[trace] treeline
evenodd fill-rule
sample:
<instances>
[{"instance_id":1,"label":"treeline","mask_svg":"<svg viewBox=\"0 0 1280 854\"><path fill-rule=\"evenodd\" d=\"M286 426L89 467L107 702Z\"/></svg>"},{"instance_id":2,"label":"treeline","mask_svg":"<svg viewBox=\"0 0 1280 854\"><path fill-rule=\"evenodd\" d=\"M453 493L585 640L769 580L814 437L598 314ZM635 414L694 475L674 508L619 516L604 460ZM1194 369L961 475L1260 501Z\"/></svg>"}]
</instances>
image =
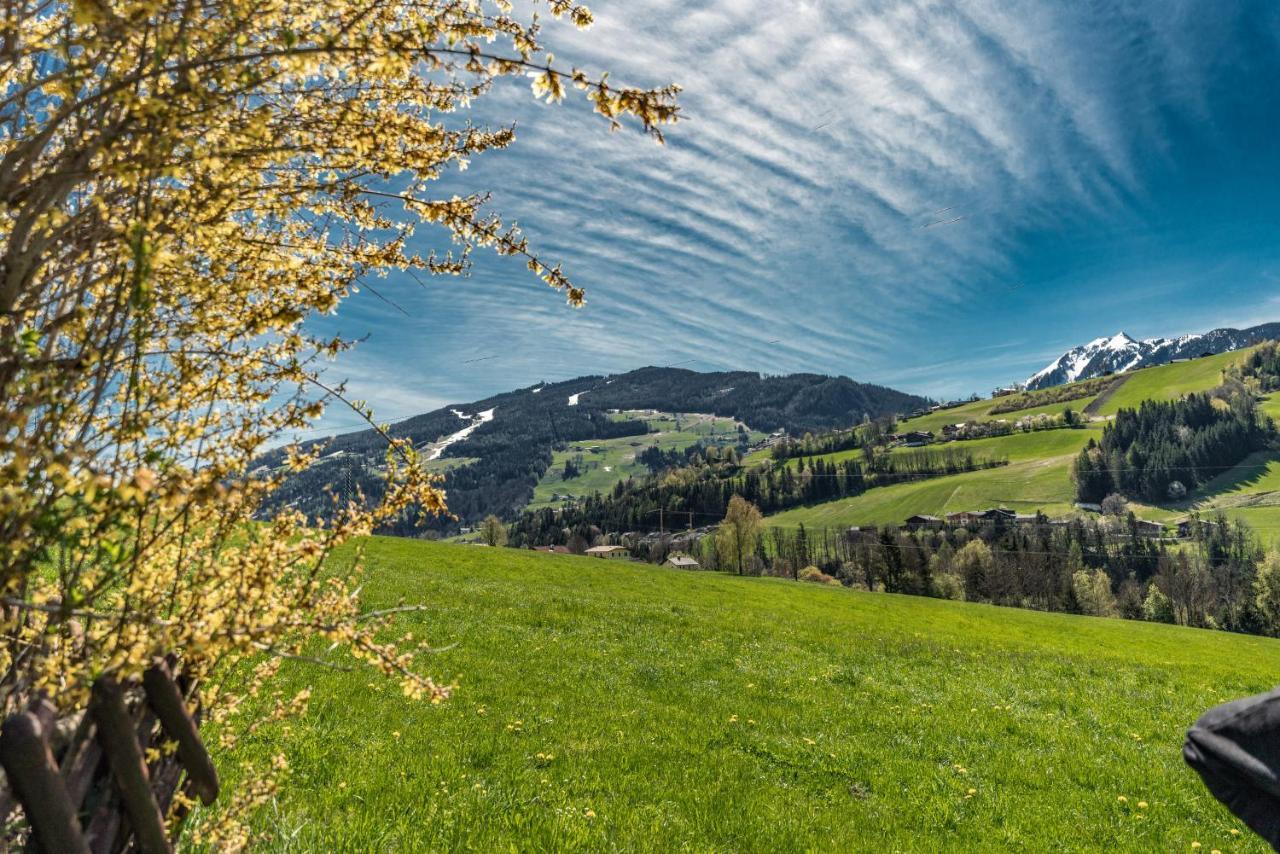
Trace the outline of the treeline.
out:
<instances>
[{"instance_id":1,"label":"treeline","mask_svg":"<svg viewBox=\"0 0 1280 854\"><path fill-rule=\"evenodd\" d=\"M650 446L636 455L635 460L649 469L650 474L703 462L708 459L736 465L742 456L747 454L749 447L746 434L741 431L738 435L739 439L736 445L710 445L701 440L679 449L674 448L662 449L657 446Z\"/></svg>"},{"instance_id":2,"label":"treeline","mask_svg":"<svg viewBox=\"0 0 1280 854\"><path fill-rule=\"evenodd\" d=\"M774 444L770 449L772 458L778 461L800 457L834 453L874 445L884 444L896 429L896 419L891 416L862 424L850 429L818 435L808 434L796 439L784 438Z\"/></svg>"},{"instance_id":3,"label":"treeline","mask_svg":"<svg viewBox=\"0 0 1280 854\"><path fill-rule=\"evenodd\" d=\"M1071 408L1066 406L1061 414L1040 413L1023 417L1015 422L1005 420L968 422L945 429L943 433L944 439L957 441L1006 436L1016 434L1061 429L1073 429L1083 427L1086 423L1084 417Z\"/></svg>"},{"instance_id":4,"label":"treeline","mask_svg":"<svg viewBox=\"0 0 1280 854\"><path fill-rule=\"evenodd\" d=\"M608 410L654 409L671 412L704 412L734 418L759 430L799 433L837 429L927 404L925 399L839 377L804 374L770 377L748 372L701 373L675 368L647 368L610 377L588 376L511 391L468 404L456 404L396 422L388 432L423 448L468 425L454 410L472 415L494 409L494 418L444 451L443 458L469 460L443 475L452 516L427 519L427 530L447 534L492 514L511 519L531 500L535 486L551 464L553 452L577 441L642 435L648 428L642 421L614 419ZM320 520L333 514L332 493L354 493L356 483L369 498L381 496L385 440L370 428L302 444L342 455L292 476L261 511L264 515L281 506L290 506ZM255 464L269 470L284 464L283 448L265 453ZM422 532L408 521L384 530L385 534Z\"/></svg>"},{"instance_id":5,"label":"treeline","mask_svg":"<svg viewBox=\"0 0 1280 854\"><path fill-rule=\"evenodd\" d=\"M1260 393L1269 393L1280 390L1280 347L1275 343L1268 343L1259 347L1248 354L1238 369L1239 375L1247 380L1251 380Z\"/></svg>"},{"instance_id":6,"label":"treeline","mask_svg":"<svg viewBox=\"0 0 1280 854\"><path fill-rule=\"evenodd\" d=\"M1123 409L1105 427L1100 441L1090 440L1075 462L1074 475L1079 501L1100 502L1106 495L1117 493L1154 502L1179 498L1239 462L1250 453L1265 448L1277 436L1272 419L1260 416L1252 396L1244 391L1224 387L1210 394L1195 394L1174 402L1144 401L1138 409Z\"/></svg>"},{"instance_id":7,"label":"treeline","mask_svg":"<svg viewBox=\"0 0 1280 854\"><path fill-rule=\"evenodd\" d=\"M737 419L761 431L784 430L794 435L847 428L868 419L909 411L928 404L925 399L879 386L856 382L848 378L809 374L770 376L749 372L702 373L680 368L650 367L580 385L579 392L590 388L580 401L600 408L637 409L708 413Z\"/></svg>"},{"instance_id":8,"label":"treeline","mask_svg":"<svg viewBox=\"0 0 1280 854\"><path fill-rule=\"evenodd\" d=\"M800 458L790 463L742 468L731 448L706 448L704 458L695 458L690 465L639 480L620 481L608 495L595 494L563 509L545 508L524 513L511 527L512 545L566 545L575 535L589 537L599 532L646 531L657 527L659 511L697 526L714 524L722 518L731 498L738 494L766 513L858 495L869 489L895 483L983 469L1008 464L1004 457L976 453L957 447L891 453L875 450L862 460L829 461L820 457Z\"/></svg>"},{"instance_id":9,"label":"treeline","mask_svg":"<svg viewBox=\"0 0 1280 854\"><path fill-rule=\"evenodd\" d=\"M1134 516L1052 524L1043 516L1037 524L996 523L910 532L898 529L764 529L757 537L749 571L803 580L805 568L812 567L850 587L1044 610L1148 620L1250 633L1277 633L1280 623L1266 601L1260 602L1259 574L1280 571L1280 560L1269 561L1247 525L1220 517L1193 523L1189 540L1173 544L1140 536ZM716 537L702 538L698 557L705 568L733 570L718 559Z\"/></svg>"},{"instance_id":10,"label":"treeline","mask_svg":"<svg viewBox=\"0 0 1280 854\"><path fill-rule=\"evenodd\" d=\"M988 414L1001 414L1095 396L1103 391L1111 384L1116 381L1114 377L1101 377L1066 385L1055 386L1040 390L1005 396L997 399Z\"/></svg>"}]
</instances>

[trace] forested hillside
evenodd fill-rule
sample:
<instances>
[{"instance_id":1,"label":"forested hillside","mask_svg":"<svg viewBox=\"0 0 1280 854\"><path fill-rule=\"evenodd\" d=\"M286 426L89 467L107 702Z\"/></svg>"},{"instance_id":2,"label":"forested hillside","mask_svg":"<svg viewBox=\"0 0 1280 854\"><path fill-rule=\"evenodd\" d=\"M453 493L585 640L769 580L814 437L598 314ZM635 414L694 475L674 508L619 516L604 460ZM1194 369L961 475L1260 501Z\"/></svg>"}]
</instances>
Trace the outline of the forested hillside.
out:
<instances>
[{"instance_id":1,"label":"forested hillside","mask_svg":"<svg viewBox=\"0 0 1280 854\"><path fill-rule=\"evenodd\" d=\"M739 495L766 513L861 494L870 489L910 481L995 468L1008 462L999 456L958 445L937 449L919 449L898 453L878 453L869 445L860 459L848 458L838 461L799 457L791 464L741 465L731 449L723 454L708 448L706 456L638 481L619 482L610 494L594 496L559 510L548 508L527 512L512 527L513 545L563 545L578 537L589 541L601 532L637 532L653 528L660 508L676 519L688 518L690 525L712 524L723 518L732 498Z\"/></svg>"},{"instance_id":2,"label":"forested hillside","mask_svg":"<svg viewBox=\"0 0 1280 854\"><path fill-rule=\"evenodd\" d=\"M1079 499L1088 502L1099 502L1110 493L1119 493L1153 502L1183 499L1189 492L1240 462L1248 454L1266 448L1276 437L1275 425L1268 417L1260 415L1251 394L1225 386L1210 394L1195 394L1174 402L1145 401L1138 409L1121 409L1102 432L1100 441L1091 440L1075 462L1075 477Z\"/></svg>"},{"instance_id":3,"label":"forested hillside","mask_svg":"<svg viewBox=\"0 0 1280 854\"><path fill-rule=\"evenodd\" d=\"M700 567L944 598L1262 633L1280 632L1280 551L1273 551L1280 494L1280 447L1274 421L1280 396L1265 396L1277 378L1275 347L1266 346L1228 357L1213 357L1025 394L947 407L899 422L889 419L783 441L743 458L733 446L652 455L650 474L619 482L609 491L526 512L509 528L510 546L562 546L579 553L591 545L620 545L638 558L662 563L675 551L692 556ZM1274 579L1278 595L1264 594Z\"/></svg>"},{"instance_id":4,"label":"forested hillside","mask_svg":"<svg viewBox=\"0 0 1280 854\"><path fill-rule=\"evenodd\" d=\"M445 532L492 514L510 518L529 503L536 485L551 463L553 450L572 442L642 435L648 429L642 419L618 420L608 410L649 410L710 413L736 419L762 431L784 430L795 434L848 427L867 419L902 414L926 404L922 398L844 378L807 374L768 377L748 372L701 373L683 369L650 367L615 376L591 376L550 384L541 384L470 403L446 407L397 423L390 428L391 435L408 438L429 457L434 449L441 461L452 518L428 519L427 528ZM312 516L326 517L333 507L332 496L377 499L382 494L384 441L372 428L311 443L307 446L324 446L324 457L309 469L293 476L273 495L271 507L293 506ZM423 530L410 518L383 528L388 533L411 533ZM284 449L279 449L259 461L270 469L284 462ZM442 448L433 444L468 427L475 428L464 437Z\"/></svg>"}]
</instances>

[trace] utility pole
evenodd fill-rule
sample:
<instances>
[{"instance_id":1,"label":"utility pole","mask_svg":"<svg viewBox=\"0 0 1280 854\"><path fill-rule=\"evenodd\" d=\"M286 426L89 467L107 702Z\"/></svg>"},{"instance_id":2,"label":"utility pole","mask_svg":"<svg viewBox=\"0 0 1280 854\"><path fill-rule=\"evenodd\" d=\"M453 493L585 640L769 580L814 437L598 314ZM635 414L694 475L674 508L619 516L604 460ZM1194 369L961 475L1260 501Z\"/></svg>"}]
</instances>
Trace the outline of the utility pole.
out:
<instances>
[{"instance_id":1,"label":"utility pole","mask_svg":"<svg viewBox=\"0 0 1280 854\"><path fill-rule=\"evenodd\" d=\"M652 511L645 515L650 515L655 512L659 513L659 519L660 535L665 535L665 521L664 508L660 507L656 510Z\"/></svg>"}]
</instances>

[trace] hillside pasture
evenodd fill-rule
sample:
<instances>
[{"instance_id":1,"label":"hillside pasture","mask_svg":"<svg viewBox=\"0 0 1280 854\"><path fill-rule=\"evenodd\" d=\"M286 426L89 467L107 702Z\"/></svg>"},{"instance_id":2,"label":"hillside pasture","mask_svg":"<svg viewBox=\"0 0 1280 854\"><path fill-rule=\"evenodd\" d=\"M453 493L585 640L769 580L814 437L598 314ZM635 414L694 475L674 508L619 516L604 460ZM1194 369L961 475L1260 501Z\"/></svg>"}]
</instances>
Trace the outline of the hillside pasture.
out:
<instances>
[{"instance_id":1,"label":"hillside pasture","mask_svg":"<svg viewBox=\"0 0 1280 854\"><path fill-rule=\"evenodd\" d=\"M790 510L770 517L769 525L844 526L864 524L897 524L914 514L941 515L948 512L1004 506L1026 513L1041 510L1054 517L1074 513L1075 490L1071 480L1071 463L1090 436L1098 439L1102 424L1096 421L1086 430L1056 430L964 442L972 450L1008 455L1011 466L874 489L854 498ZM1220 511L1251 524L1265 543L1280 546L1280 454L1269 452L1249 457L1231 471L1224 472L1185 501L1153 505L1133 501L1130 506L1140 518L1171 523L1194 511L1207 515ZM1122 384L1100 398L1096 414L1101 422L1123 408L1136 408L1145 400L1173 400L1190 393L1207 391L1220 384L1223 370L1241 359L1245 350L1133 371L1124 375ZM931 429L977 416L992 401L984 401L942 412L904 423L903 429ZM1280 419L1280 393L1262 399L1261 409ZM1091 398L1066 403L1081 412ZM1015 420L1026 411L999 416ZM1045 408L1060 412L1064 403ZM826 456L834 460L854 452Z\"/></svg>"},{"instance_id":2,"label":"hillside pasture","mask_svg":"<svg viewBox=\"0 0 1280 854\"><path fill-rule=\"evenodd\" d=\"M652 446L664 451L685 449L699 442L710 445L737 445L738 423L734 419L702 414L631 412L614 413L614 420L636 420L646 422L653 432L644 435L574 442L563 450L554 451L551 465L537 484L529 509L558 505L567 497L579 498L610 491L617 482L648 474L648 469L636 457ZM566 460L575 460L581 474L568 480L563 477ZM764 437L760 432L748 431L748 440L754 442Z\"/></svg>"},{"instance_id":3,"label":"hillside pasture","mask_svg":"<svg viewBox=\"0 0 1280 854\"><path fill-rule=\"evenodd\" d=\"M1010 465L874 488L858 496L790 510L770 516L766 523L773 526L846 527L854 525L900 524L914 514L942 515L951 512L1003 506L1028 514L1040 510L1049 515L1064 515L1073 512L1074 490L1070 475L1072 461L1091 436L1097 437L1101 426L1095 425L1085 429L1050 430L958 442L928 447L968 449L981 456L996 455L1008 458ZM899 454L913 449L898 449Z\"/></svg>"},{"instance_id":4,"label":"hillside pasture","mask_svg":"<svg viewBox=\"0 0 1280 854\"><path fill-rule=\"evenodd\" d=\"M873 489L854 497L788 510L768 517L765 524L778 527L845 527L857 525L899 525L908 517L917 514L941 515L964 510L978 510L1002 506L1024 513L1042 511L1051 516L1067 515L1073 511L1074 490L1069 477L1071 456L1025 461L991 469L912 481Z\"/></svg>"},{"instance_id":5,"label":"hillside pasture","mask_svg":"<svg viewBox=\"0 0 1280 854\"><path fill-rule=\"evenodd\" d=\"M989 410L1002 399L986 399L908 419L899 422L899 431L925 431L939 433L944 426L963 422L1007 420L1012 423L1023 417L1045 414L1058 415L1068 408L1081 412L1093 401L1096 395L1063 402L1034 406L1012 412L993 414Z\"/></svg>"},{"instance_id":6,"label":"hillside pasture","mask_svg":"<svg viewBox=\"0 0 1280 854\"><path fill-rule=\"evenodd\" d=\"M1148 517L1158 519L1184 518L1189 512L1195 512L1208 519L1220 512L1230 518L1242 520L1251 526L1263 542L1271 546L1280 545L1280 451L1263 451L1249 455L1236 466L1210 481L1194 493L1188 501L1162 505L1148 511Z\"/></svg>"},{"instance_id":7,"label":"hillside pasture","mask_svg":"<svg viewBox=\"0 0 1280 854\"><path fill-rule=\"evenodd\" d=\"M1096 414L1103 417L1113 415L1123 408L1136 408L1145 400L1169 401L1178 399L1190 393L1207 391L1221 384L1223 369L1240 361L1248 349L1137 370L1129 373L1126 381L1098 410Z\"/></svg>"},{"instance_id":8,"label":"hillside pasture","mask_svg":"<svg viewBox=\"0 0 1280 854\"><path fill-rule=\"evenodd\" d=\"M237 758L281 754L291 767L289 785L253 818L254 841L260 850L669 850L1130 851L1181 850L1264 851L1265 847L1211 798L1179 754L1185 728L1208 706L1270 688L1280 667L1280 642L1258 637L846 590L786 581L683 572L629 563L376 538L368 543L365 606L425 602L431 610L397 617L394 634L412 631L444 648L423 665L457 684L456 696L439 706L411 702L376 676L286 661L277 685L286 695L313 686L312 713L286 727L266 725L217 758L234 788Z\"/></svg>"}]
</instances>

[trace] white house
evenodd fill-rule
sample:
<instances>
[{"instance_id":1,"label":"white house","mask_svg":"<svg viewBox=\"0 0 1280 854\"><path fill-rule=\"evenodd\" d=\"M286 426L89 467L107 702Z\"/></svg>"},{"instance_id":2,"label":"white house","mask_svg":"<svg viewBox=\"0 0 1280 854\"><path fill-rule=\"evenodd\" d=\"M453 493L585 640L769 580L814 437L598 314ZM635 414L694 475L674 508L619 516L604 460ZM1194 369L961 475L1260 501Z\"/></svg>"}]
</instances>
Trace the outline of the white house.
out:
<instances>
[{"instance_id":1,"label":"white house","mask_svg":"<svg viewBox=\"0 0 1280 854\"><path fill-rule=\"evenodd\" d=\"M607 559L624 559L630 557L630 553L627 547L612 545L590 547L586 550L586 554L589 556Z\"/></svg>"}]
</instances>

